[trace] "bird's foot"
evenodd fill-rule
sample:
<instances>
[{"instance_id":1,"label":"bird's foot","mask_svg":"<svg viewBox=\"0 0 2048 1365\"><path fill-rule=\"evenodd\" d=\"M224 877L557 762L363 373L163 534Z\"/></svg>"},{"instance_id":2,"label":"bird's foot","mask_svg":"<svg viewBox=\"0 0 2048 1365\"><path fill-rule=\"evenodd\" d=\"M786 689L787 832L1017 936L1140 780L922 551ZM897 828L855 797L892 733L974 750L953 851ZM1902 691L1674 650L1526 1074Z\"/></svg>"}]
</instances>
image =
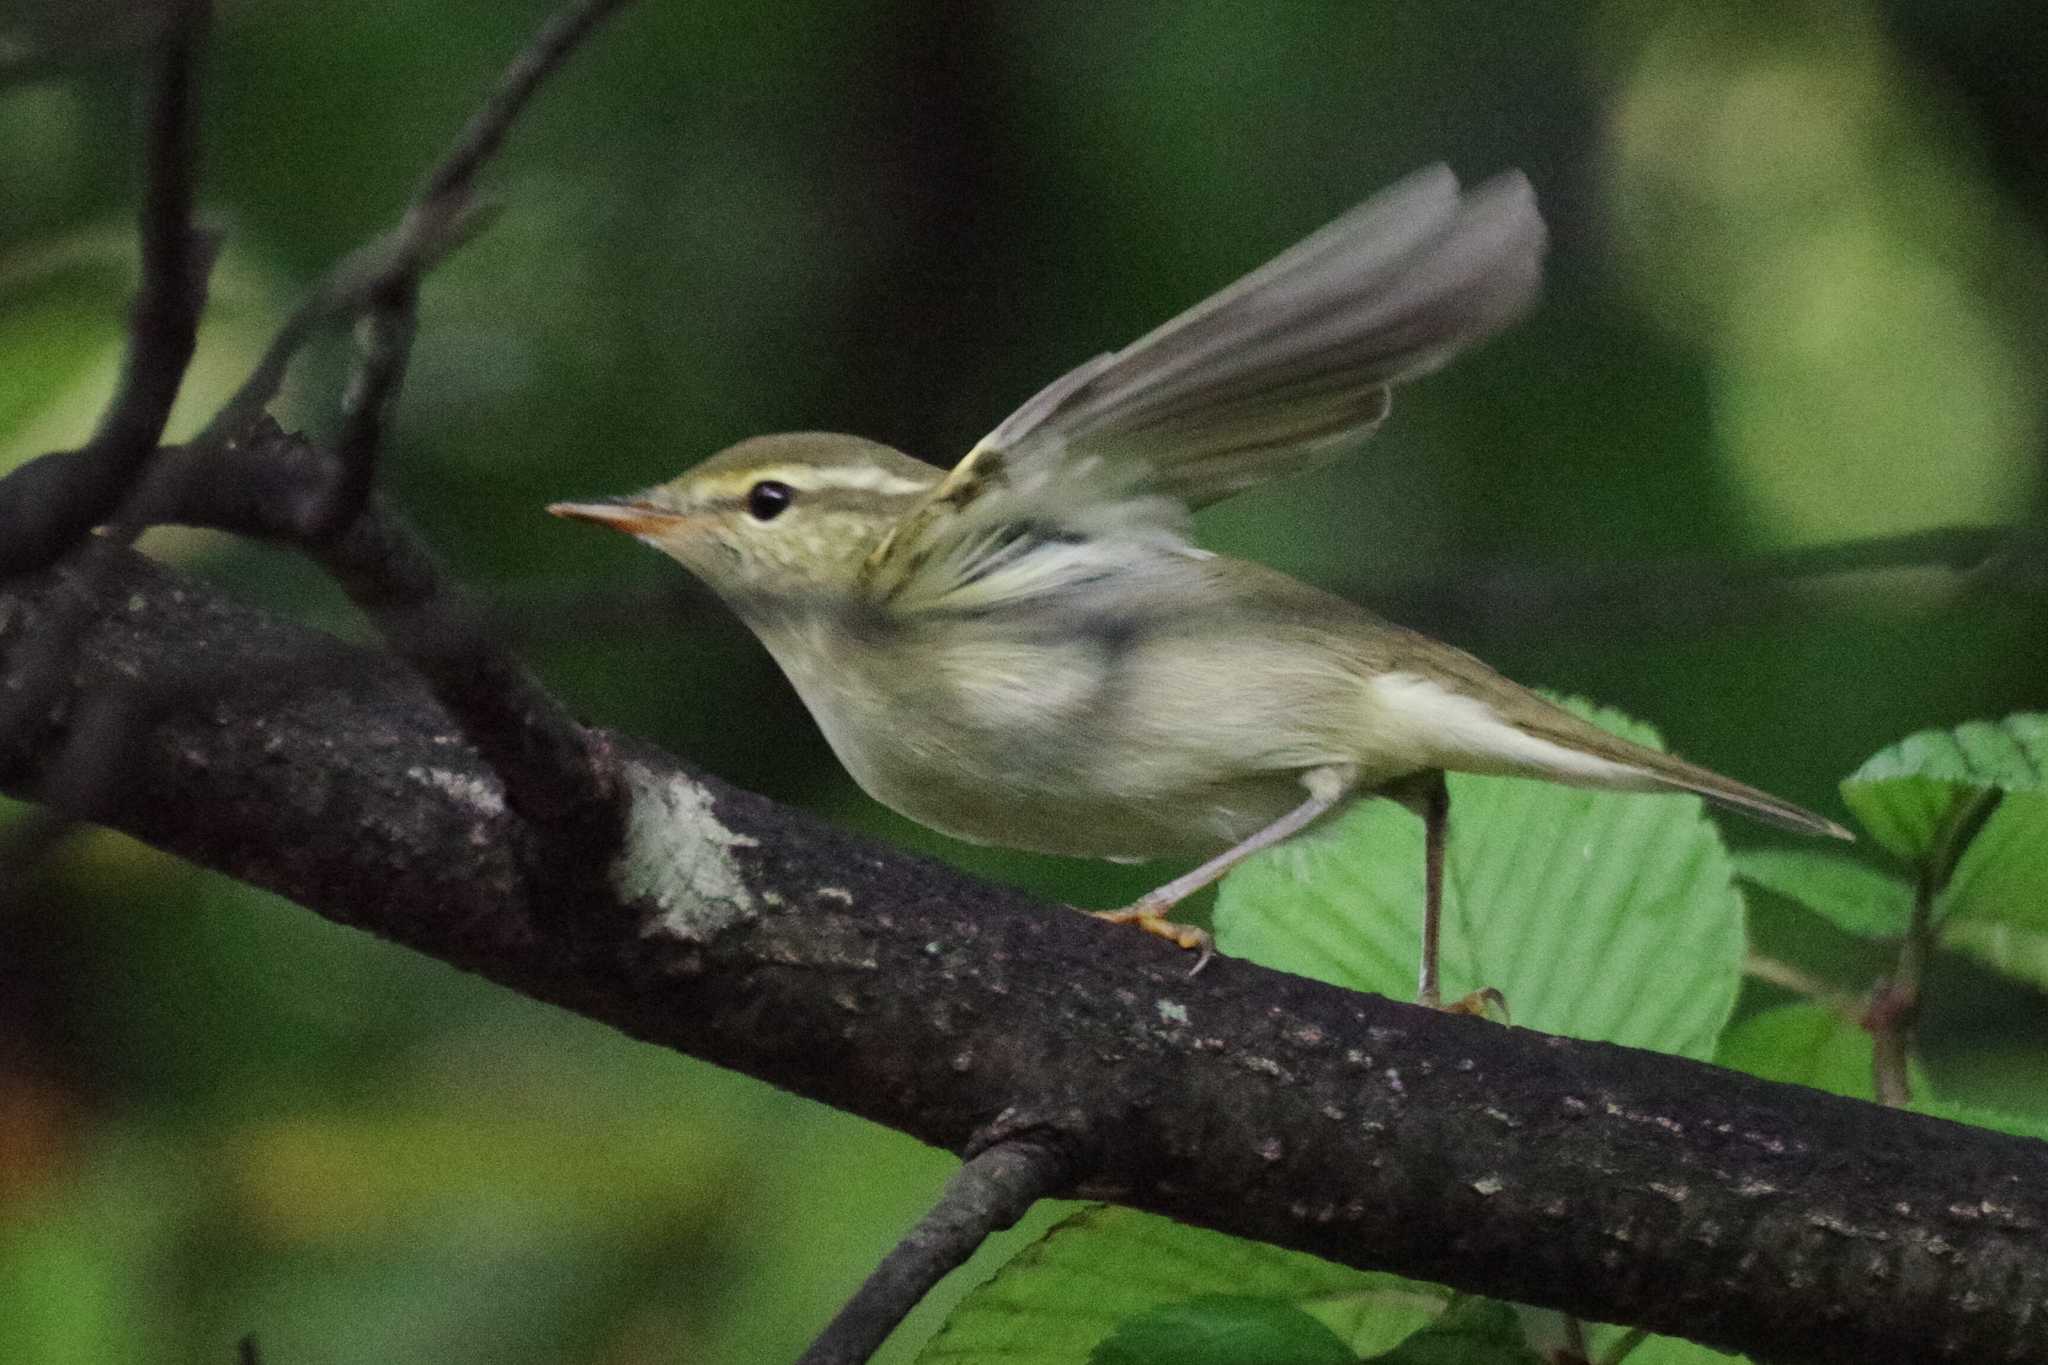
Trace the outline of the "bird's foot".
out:
<instances>
[{"instance_id":1,"label":"bird's foot","mask_svg":"<svg viewBox=\"0 0 2048 1365\"><path fill-rule=\"evenodd\" d=\"M1115 924L1128 924L1166 940L1185 950L1198 952L1199 956L1188 974L1192 976L1200 972L1214 955L1213 937L1208 931L1192 926L1177 923L1167 918L1163 910L1149 906L1142 900L1135 905L1116 910L1087 912L1094 917Z\"/></svg>"},{"instance_id":2,"label":"bird's foot","mask_svg":"<svg viewBox=\"0 0 2048 1365\"><path fill-rule=\"evenodd\" d=\"M1457 1001L1445 1004L1439 999L1423 999L1417 1002L1442 1012L1480 1017L1505 1025L1511 1023L1508 1005L1503 994L1497 988L1487 987L1469 993Z\"/></svg>"}]
</instances>

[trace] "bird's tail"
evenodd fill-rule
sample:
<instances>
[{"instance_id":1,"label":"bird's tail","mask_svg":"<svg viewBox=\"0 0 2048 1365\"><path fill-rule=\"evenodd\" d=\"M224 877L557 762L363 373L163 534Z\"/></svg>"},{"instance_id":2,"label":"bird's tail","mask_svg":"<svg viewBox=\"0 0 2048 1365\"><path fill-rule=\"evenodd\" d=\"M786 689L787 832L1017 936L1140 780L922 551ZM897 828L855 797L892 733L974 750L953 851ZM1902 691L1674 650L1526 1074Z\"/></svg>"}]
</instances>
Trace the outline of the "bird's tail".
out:
<instances>
[{"instance_id":1,"label":"bird's tail","mask_svg":"<svg viewBox=\"0 0 2048 1365\"><path fill-rule=\"evenodd\" d=\"M1626 771L1614 780L1589 779L1585 785L1689 792L1763 822L1796 832L1853 841L1854 835L1843 826L1819 814L1701 766L1619 737L1545 702L1545 715L1515 717L1518 729ZM1553 780L1572 781L1571 777L1549 774Z\"/></svg>"}]
</instances>

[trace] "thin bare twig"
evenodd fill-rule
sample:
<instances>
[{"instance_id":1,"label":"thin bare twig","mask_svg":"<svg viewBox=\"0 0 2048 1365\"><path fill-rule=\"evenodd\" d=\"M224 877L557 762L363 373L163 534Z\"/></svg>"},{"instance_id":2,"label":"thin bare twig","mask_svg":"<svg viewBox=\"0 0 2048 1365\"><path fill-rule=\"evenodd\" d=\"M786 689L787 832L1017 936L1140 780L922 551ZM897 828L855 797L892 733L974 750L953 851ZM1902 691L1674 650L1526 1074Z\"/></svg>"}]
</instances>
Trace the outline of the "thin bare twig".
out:
<instances>
[{"instance_id":1,"label":"thin bare twig","mask_svg":"<svg viewBox=\"0 0 2048 1365\"><path fill-rule=\"evenodd\" d=\"M410 331L411 292L422 274L484 227L493 210L474 201L474 182L543 81L561 67L582 40L628 0L582 0L550 18L501 75L496 87L444 154L427 172L397 225L337 262L283 326L243 385L208 424L197 443L219 442L252 422L277 393L293 356L322 326L369 309L385 313L387 328ZM351 475L335 493L345 506L325 523L330 531L346 523L346 500L362 501L369 481ZM374 444L355 452L375 458ZM396 370L383 383L395 392Z\"/></svg>"},{"instance_id":2,"label":"thin bare twig","mask_svg":"<svg viewBox=\"0 0 2048 1365\"><path fill-rule=\"evenodd\" d=\"M372 493L385 432L402 386L416 324L417 280L406 276L377 297L359 325L358 354L342 403L343 424L335 446L341 475L309 539L323 542L344 531L361 513Z\"/></svg>"},{"instance_id":3,"label":"thin bare twig","mask_svg":"<svg viewBox=\"0 0 2048 1365\"><path fill-rule=\"evenodd\" d=\"M868 1360L892 1331L941 1278L964 1262L992 1233L1011 1226L1039 1199L1058 1193L1073 1178L1070 1160L1056 1148L1026 1138L992 1144L967 1160L948 1183L932 1210L898 1243L801 1357L798 1365L857 1365Z\"/></svg>"},{"instance_id":4,"label":"thin bare twig","mask_svg":"<svg viewBox=\"0 0 2048 1365\"><path fill-rule=\"evenodd\" d=\"M332 267L282 325L247 378L194 439L195 444L223 443L257 419L280 389L293 357L321 328L360 313L396 280L418 277L485 227L495 210L472 203L454 207L443 203L432 213L408 212L394 228L348 253Z\"/></svg>"},{"instance_id":5,"label":"thin bare twig","mask_svg":"<svg viewBox=\"0 0 2048 1365\"><path fill-rule=\"evenodd\" d=\"M415 196L416 203L438 199L471 180L499 148L509 127L518 117L540 84L564 63L577 46L615 11L632 0L582 0L551 17L519 56L505 70L492 94L472 117L445 156L429 172Z\"/></svg>"},{"instance_id":6,"label":"thin bare twig","mask_svg":"<svg viewBox=\"0 0 2048 1365\"><path fill-rule=\"evenodd\" d=\"M425 251L398 252L362 275L365 310L357 359L346 391L332 494L302 544L373 621L393 649L417 668L503 779L510 806L556 837L556 866L601 867L623 828L619 792L607 756L451 593L426 546L395 511L373 496L378 458L409 358L420 277L431 262ZM502 75L495 89L422 182L395 233L429 247L475 225L473 182L540 85L599 23L627 0L583 0L552 17Z\"/></svg>"},{"instance_id":7,"label":"thin bare twig","mask_svg":"<svg viewBox=\"0 0 2048 1365\"><path fill-rule=\"evenodd\" d=\"M508 803L573 846L609 847L620 825L610 768L577 725L447 592L425 544L371 494L388 417L404 375L419 277L483 223L471 184L541 83L622 0L583 0L551 19L507 70L490 97L427 176L398 225L340 260L281 329L250 376L192 444L169 451L138 481L143 460L127 461L113 480L99 447L140 443L145 458L161 434L161 413L148 425L152 395L166 412L189 355L198 291L173 287L195 269L177 262L190 202L190 76L205 6L169 40L151 154L152 190L143 216L147 280L135 318L130 376L99 434L86 450L44 457L23 471L34 490L9 480L0 508L23 520L53 504L43 488L106 486L109 497L93 503L76 530L110 519L108 542L125 543L147 524L168 519L227 526L298 544L319 560L421 673L506 781ZM346 395L339 451L321 452L259 422L294 355L320 325L365 310L364 344ZM82 622L63 618L25 648L25 682L0 714L0 734L47 710L47 694L73 652ZM70 809L90 810L91 796L60 764L47 777ZM162 342L178 318L165 302L182 298L192 304L183 351ZM275 468L251 456L284 451Z\"/></svg>"},{"instance_id":8,"label":"thin bare twig","mask_svg":"<svg viewBox=\"0 0 2048 1365\"><path fill-rule=\"evenodd\" d=\"M133 484L160 438L193 351L213 253L211 240L195 230L192 219L197 157L196 114L197 66L211 14L207 0L189 0L162 37L145 153L146 183L139 219L141 278L128 327L128 345L117 389L89 442L78 452L31 461L0 481L0 578L47 567L111 513Z\"/></svg>"},{"instance_id":9,"label":"thin bare twig","mask_svg":"<svg viewBox=\"0 0 2048 1365\"><path fill-rule=\"evenodd\" d=\"M283 434L258 423L296 351L318 326L336 317L363 314L358 352L343 401L343 423L333 455L322 467L301 458L309 478L296 488L280 488L269 505L231 497L224 511L261 525L264 533L293 540L329 572L399 653L420 671L505 782L510 806L567 842L593 851L611 846L621 829L617 790L608 763L571 718L452 596L426 547L395 511L373 496L378 462L409 357L420 277L480 225L473 184L539 86L599 24L627 0L582 0L553 16L505 71L491 94L423 179L396 227L339 261L277 335L241 389L214 417L177 470L204 470L213 451L232 461L248 445L274 445ZM180 489L170 489L159 505L199 520L208 514ZM605 858L563 858L556 863L603 866Z\"/></svg>"}]
</instances>

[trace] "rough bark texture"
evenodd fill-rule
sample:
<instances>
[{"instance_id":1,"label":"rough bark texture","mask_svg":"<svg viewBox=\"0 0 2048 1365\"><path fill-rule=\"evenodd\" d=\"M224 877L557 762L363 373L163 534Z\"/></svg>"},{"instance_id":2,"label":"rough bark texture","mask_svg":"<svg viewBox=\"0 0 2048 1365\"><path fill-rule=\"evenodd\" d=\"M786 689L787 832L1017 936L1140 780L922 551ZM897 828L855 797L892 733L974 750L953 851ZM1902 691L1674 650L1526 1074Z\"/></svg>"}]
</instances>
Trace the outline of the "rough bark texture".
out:
<instances>
[{"instance_id":1,"label":"rough bark texture","mask_svg":"<svg viewBox=\"0 0 2048 1365\"><path fill-rule=\"evenodd\" d=\"M159 698L127 745L133 761L92 817L367 930L598 1019L639 1038L729 1066L956 1151L1013 1136L1060 1145L1092 1194L1323 1256L1793 1360L2048 1360L2048 1146L1746 1077L1679 1059L1440 1015L1222 959L1194 980L1177 950L858 839L618 740L636 803L612 895L564 896L578 879L535 876L523 824L506 810L498 781L405 666L248 609L126 554L110 573L51 572L0 591L0 688L16 654L65 593L92 592L93 623L58 709L0 750L0 789L29 797L99 690L151 679Z\"/></svg>"}]
</instances>

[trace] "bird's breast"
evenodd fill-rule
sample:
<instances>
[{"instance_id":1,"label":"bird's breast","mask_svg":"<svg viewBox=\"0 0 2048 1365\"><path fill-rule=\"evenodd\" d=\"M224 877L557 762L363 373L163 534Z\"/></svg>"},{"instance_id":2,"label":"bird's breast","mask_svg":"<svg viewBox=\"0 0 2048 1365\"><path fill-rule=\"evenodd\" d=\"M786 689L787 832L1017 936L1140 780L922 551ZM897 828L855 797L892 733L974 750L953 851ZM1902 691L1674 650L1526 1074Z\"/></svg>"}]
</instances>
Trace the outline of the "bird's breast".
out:
<instances>
[{"instance_id":1,"label":"bird's breast","mask_svg":"<svg viewBox=\"0 0 2048 1365\"><path fill-rule=\"evenodd\" d=\"M1351 686L1325 670L1275 674L1269 652L1241 632L1214 638L1147 621L954 622L937 629L913 624L855 635L842 625L815 624L807 637L763 635L849 774L874 798L917 822L969 841L1075 856L1129 858L1209 855L1263 827L1302 801L1301 773L1341 758L1315 732L1330 710L1329 692Z\"/></svg>"}]
</instances>

